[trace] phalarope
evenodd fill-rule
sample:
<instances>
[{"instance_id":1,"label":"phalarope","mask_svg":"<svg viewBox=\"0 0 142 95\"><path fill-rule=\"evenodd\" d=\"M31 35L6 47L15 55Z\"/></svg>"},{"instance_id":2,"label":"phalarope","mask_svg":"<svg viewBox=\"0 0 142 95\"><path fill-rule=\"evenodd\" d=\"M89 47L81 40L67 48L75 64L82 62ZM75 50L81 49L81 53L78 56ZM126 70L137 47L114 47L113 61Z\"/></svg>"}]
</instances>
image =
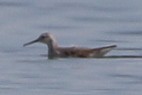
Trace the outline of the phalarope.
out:
<instances>
[{"instance_id":1,"label":"phalarope","mask_svg":"<svg viewBox=\"0 0 142 95\"><path fill-rule=\"evenodd\" d=\"M22 46L25 46L30 45L34 43L39 42L46 44L48 47L48 58L51 59L61 57L61 58L72 57L87 58L98 58L102 57L111 50L116 47L116 45L112 45L98 48L94 48L78 47L62 47L58 46L58 45L53 35L49 33L44 33L40 35L37 39L27 43Z\"/></svg>"}]
</instances>

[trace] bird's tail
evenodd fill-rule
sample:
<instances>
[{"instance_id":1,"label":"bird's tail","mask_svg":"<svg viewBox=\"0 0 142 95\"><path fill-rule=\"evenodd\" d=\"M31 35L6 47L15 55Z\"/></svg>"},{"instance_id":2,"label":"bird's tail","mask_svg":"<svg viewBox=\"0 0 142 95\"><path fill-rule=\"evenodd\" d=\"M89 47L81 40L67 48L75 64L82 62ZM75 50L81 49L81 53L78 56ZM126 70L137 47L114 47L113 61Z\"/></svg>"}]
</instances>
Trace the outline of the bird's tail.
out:
<instances>
[{"instance_id":1,"label":"bird's tail","mask_svg":"<svg viewBox=\"0 0 142 95\"><path fill-rule=\"evenodd\" d=\"M118 46L114 45L110 45L112 46L100 47L102 48L97 48L99 52L99 56L102 57L103 56L114 48Z\"/></svg>"},{"instance_id":2,"label":"bird's tail","mask_svg":"<svg viewBox=\"0 0 142 95\"><path fill-rule=\"evenodd\" d=\"M113 49L114 48L118 46L115 45L110 45L112 46L108 46L100 48L100 51L103 55L107 53Z\"/></svg>"}]
</instances>

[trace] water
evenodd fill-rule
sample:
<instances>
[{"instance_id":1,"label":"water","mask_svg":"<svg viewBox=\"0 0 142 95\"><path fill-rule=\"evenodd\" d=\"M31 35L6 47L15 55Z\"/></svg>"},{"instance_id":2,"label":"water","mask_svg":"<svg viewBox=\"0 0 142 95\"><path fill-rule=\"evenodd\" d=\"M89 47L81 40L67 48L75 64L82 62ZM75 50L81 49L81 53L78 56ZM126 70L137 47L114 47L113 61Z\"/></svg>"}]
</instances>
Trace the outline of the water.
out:
<instances>
[{"instance_id":1,"label":"water","mask_svg":"<svg viewBox=\"0 0 142 95\"><path fill-rule=\"evenodd\" d=\"M82 0L1 0L0 3L0 71L0 95L141 95L142 93L142 62L141 56L142 54L142 39L141 41L142 33L142 11L141 0ZM27 42L33 40L39 36L42 32L50 32L57 36L58 41L61 45L68 46L77 45L81 46L96 47L110 45L115 44L119 47L110 52L107 56L120 56L120 57L116 58L85 59L74 58L53 60L49 60L48 61L46 57L40 56L47 53L47 46L40 44L36 44L25 48L21 46ZM130 58L123 58L122 55L132 56ZM138 56L138 58L133 56Z\"/></svg>"}]
</instances>

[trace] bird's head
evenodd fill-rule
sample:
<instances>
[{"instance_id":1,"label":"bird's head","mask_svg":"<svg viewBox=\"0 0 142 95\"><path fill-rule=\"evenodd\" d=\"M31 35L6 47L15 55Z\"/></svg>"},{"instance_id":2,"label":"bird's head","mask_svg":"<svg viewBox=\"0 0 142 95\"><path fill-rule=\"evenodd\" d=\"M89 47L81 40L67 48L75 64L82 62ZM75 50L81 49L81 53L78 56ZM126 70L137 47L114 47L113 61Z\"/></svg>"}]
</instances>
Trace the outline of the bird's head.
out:
<instances>
[{"instance_id":1,"label":"bird's head","mask_svg":"<svg viewBox=\"0 0 142 95\"><path fill-rule=\"evenodd\" d=\"M54 38L50 33L44 33L40 35L37 39L24 44L23 46L25 46L33 44L39 42L46 44L50 44L48 43L51 42L55 39Z\"/></svg>"}]
</instances>

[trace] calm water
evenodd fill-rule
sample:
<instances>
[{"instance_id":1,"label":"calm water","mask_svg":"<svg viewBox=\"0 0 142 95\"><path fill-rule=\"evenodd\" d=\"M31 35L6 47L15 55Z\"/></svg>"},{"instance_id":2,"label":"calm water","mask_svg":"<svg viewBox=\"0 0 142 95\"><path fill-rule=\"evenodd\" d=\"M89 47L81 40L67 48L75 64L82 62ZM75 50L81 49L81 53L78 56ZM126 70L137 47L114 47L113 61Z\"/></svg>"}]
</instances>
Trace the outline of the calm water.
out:
<instances>
[{"instance_id":1,"label":"calm water","mask_svg":"<svg viewBox=\"0 0 142 95\"><path fill-rule=\"evenodd\" d=\"M136 56L142 56L142 5L142 0L1 0L0 3L0 95L142 95L142 58L112 58L90 59L79 59L75 58L52 60L47 60L47 58L40 55L47 54L47 46L40 44L36 44L25 48L21 46L26 42L30 41L38 37L41 33L46 32L50 32L54 34L57 38L60 44L64 46L70 46L75 45L92 47L96 47L115 44L118 45L118 48L110 52L108 56L116 55L119 56L123 55Z\"/></svg>"}]
</instances>

